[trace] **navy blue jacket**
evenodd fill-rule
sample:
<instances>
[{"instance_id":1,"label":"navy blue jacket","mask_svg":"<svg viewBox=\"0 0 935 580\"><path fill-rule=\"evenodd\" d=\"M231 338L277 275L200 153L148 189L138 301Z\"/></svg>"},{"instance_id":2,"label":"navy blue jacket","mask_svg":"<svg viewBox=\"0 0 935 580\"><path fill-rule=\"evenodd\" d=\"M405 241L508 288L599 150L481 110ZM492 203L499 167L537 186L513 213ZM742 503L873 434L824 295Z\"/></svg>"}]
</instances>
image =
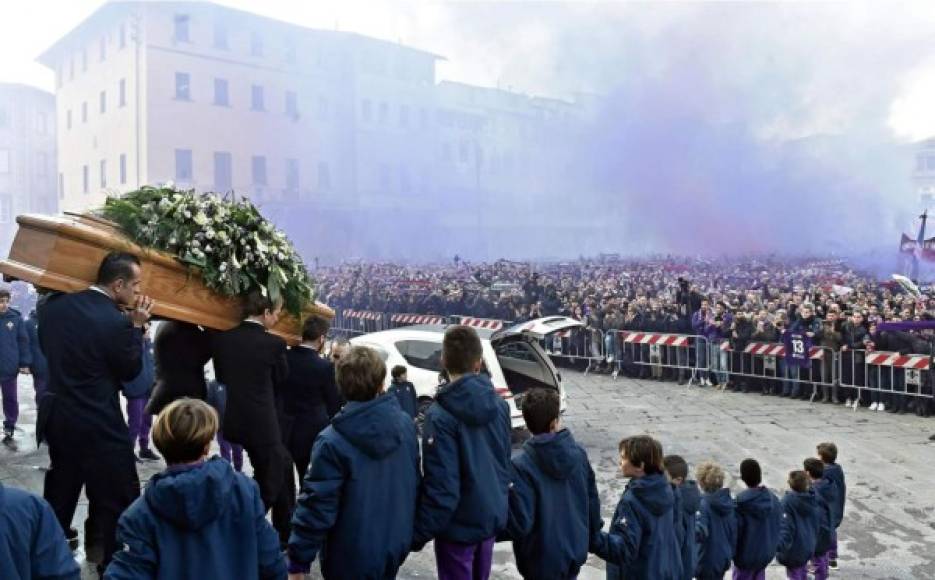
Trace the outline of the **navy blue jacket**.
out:
<instances>
[{"instance_id":1,"label":"navy blue jacket","mask_svg":"<svg viewBox=\"0 0 935 580\"><path fill-rule=\"evenodd\" d=\"M696 569L697 580L721 579L730 567L737 538L737 524L734 505L728 488L723 488L713 493L707 493L703 495L698 516L697 527L699 550L699 559Z\"/></svg>"},{"instance_id":2,"label":"navy blue jacket","mask_svg":"<svg viewBox=\"0 0 935 580\"><path fill-rule=\"evenodd\" d=\"M508 492L510 483L511 423L508 404L495 391L486 375L470 374L439 388L436 400L427 411L423 431L423 478L413 544L417 550L434 537L465 544L474 544L496 536L506 526L508 513Z\"/></svg>"},{"instance_id":3,"label":"navy blue jacket","mask_svg":"<svg viewBox=\"0 0 935 580\"><path fill-rule=\"evenodd\" d=\"M832 533L834 529L833 511L834 513L833 503L836 493L833 485L826 480L822 479L813 482L812 487L816 494L820 510L821 520L819 531L816 542L815 555L820 556L824 555L831 547L832 539Z\"/></svg>"},{"instance_id":4,"label":"navy blue jacket","mask_svg":"<svg viewBox=\"0 0 935 580\"><path fill-rule=\"evenodd\" d=\"M25 368L31 365L32 359L27 330L23 318L15 308L8 308L6 312L0 314L0 382L17 377L20 368Z\"/></svg>"},{"instance_id":5,"label":"navy blue jacket","mask_svg":"<svg viewBox=\"0 0 935 580\"><path fill-rule=\"evenodd\" d=\"M291 565L303 569L321 552L321 569L325 579L381 579L394 577L410 551L419 485L419 459L418 440L414 422L401 411L394 397L379 397L367 402L348 402L316 439L311 456L311 466L306 475L294 515L288 549Z\"/></svg>"},{"instance_id":6,"label":"navy blue jacket","mask_svg":"<svg viewBox=\"0 0 935 580\"><path fill-rule=\"evenodd\" d=\"M835 530L840 527L844 514L846 498L846 487L845 476L842 468L836 463L825 464L823 479L828 480L834 487L835 493L832 504L832 516Z\"/></svg>"},{"instance_id":7,"label":"navy blue jacket","mask_svg":"<svg viewBox=\"0 0 935 580\"><path fill-rule=\"evenodd\" d=\"M682 578L690 578L694 575L698 560L698 548L696 534L696 522L697 514L701 504L701 493L695 480L687 480L674 489L676 496L676 507L675 516L676 534L679 542L682 565Z\"/></svg>"},{"instance_id":8,"label":"navy blue jacket","mask_svg":"<svg viewBox=\"0 0 935 580\"><path fill-rule=\"evenodd\" d=\"M815 552L819 532L821 525L822 515L817 496L812 489L806 492L787 492L782 500L784 514L781 527L780 542L777 551L777 559L779 563L789 568L795 568L803 566L810 560Z\"/></svg>"},{"instance_id":9,"label":"navy blue jacket","mask_svg":"<svg viewBox=\"0 0 935 580\"><path fill-rule=\"evenodd\" d=\"M519 572L525 579L546 580L562 580L575 577L587 558L591 538L600 532L603 524L600 512L600 502L593 472L585 450L577 444L568 429L557 433L537 435L524 444L522 452L512 459L514 470L513 485L511 489L508 531L513 540L514 553Z\"/></svg>"},{"instance_id":10,"label":"navy blue jacket","mask_svg":"<svg viewBox=\"0 0 935 580\"><path fill-rule=\"evenodd\" d=\"M129 399L136 398L149 398L155 380L154 359L154 354L152 342L149 338L144 336L142 350L142 367L140 372L134 379L123 384L123 389L125 397Z\"/></svg>"},{"instance_id":11,"label":"navy blue jacket","mask_svg":"<svg viewBox=\"0 0 935 580\"><path fill-rule=\"evenodd\" d=\"M766 487L761 486L742 491L735 499L738 531L734 562L739 569L751 572L763 570L770 564L775 556L779 542L783 510L780 500Z\"/></svg>"},{"instance_id":12,"label":"navy blue jacket","mask_svg":"<svg viewBox=\"0 0 935 580\"><path fill-rule=\"evenodd\" d=\"M674 493L665 475L653 474L637 479L631 479L616 509L612 519L609 533L602 532L596 536L591 551L607 562L607 580L683 580L680 550L675 530L674 515L675 500Z\"/></svg>"},{"instance_id":13,"label":"navy blue jacket","mask_svg":"<svg viewBox=\"0 0 935 580\"><path fill-rule=\"evenodd\" d=\"M26 329L29 341L31 360L30 371L35 379L47 381L49 376L48 363L40 347L38 337L38 318L36 312L32 311L25 322Z\"/></svg>"},{"instance_id":14,"label":"navy blue jacket","mask_svg":"<svg viewBox=\"0 0 935 580\"><path fill-rule=\"evenodd\" d=\"M61 527L50 505L41 497L16 488L5 487L0 483L0 578L7 580L29 580L33 579L80 580L80 569L67 544Z\"/></svg>"},{"instance_id":15,"label":"navy blue jacket","mask_svg":"<svg viewBox=\"0 0 935 580\"><path fill-rule=\"evenodd\" d=\"M415 418L417 413L418 407L417 397L414 385L410 382L406 381L395 381L395 379L385 393L394 395L397 399L403 411L410 415L410 417Z\"/></svg>"},{"instance_id":16,"label":"navy blue jacket","mask_svg":"<svg viewBox=\"0 0 935 580\"><path fill-rule=\"evenodd\" d=\"M267 520L257 484L243 475L235 472L229 463L217 456L201 464L172 467L152 478L141 496L120 517L117 535L118 545L123 545L123 550L117 551L104 576L108 580L232 578L245 579L277 579L286 577L286 567L280 551L278 536Z\"/></svg>"}]
</instances>

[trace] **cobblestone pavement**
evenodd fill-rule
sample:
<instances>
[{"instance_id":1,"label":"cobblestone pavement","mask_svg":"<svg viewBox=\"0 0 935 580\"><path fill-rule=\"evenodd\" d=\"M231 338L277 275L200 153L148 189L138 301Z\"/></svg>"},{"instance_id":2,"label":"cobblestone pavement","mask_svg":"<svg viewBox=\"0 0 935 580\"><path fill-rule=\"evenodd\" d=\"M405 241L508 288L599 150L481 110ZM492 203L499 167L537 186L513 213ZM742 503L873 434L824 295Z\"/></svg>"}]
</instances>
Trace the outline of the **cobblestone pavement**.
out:
<instances>
[{"instance_id":1,"label":"cobblestone pavement","mask_svg":"<svg viewBox=\"0 0 935 580\"><path fill-rule=\"evenodd\" d=\"M744 457L755 457L763 464L766 483L774 488L783 487L786 473L814 453L815 444L825 439L837 442L848 482L848 503L840 535L842 554L834 577L848 579L935 579L935 443L927 440L935 430L935 420L912 416L849 410L842 407L685 387L664 383L584 375L565 371L569 402L565 424L588 451L596 473L607 522L625 485L617 469L617 443L622 436L646 432L662 439L666 453L681 453L693 465L710 458L727 466L735 492L741 488L737 466ZM16 485L41 494L44 467L48 464L46 448L36 449L34 441L35 412L31 382L24 377L20 381L21 418L17 452L0 447L0 479L6 485ZM434 578L434 562L431 546L410 557L400 572L399 578ZM496 545L493 578L518 578L509 543ZM583 580L604 578L603 563L592 556L579 577ZM159 462L141 465L140 476L144 481L163 466ZM782 569L773 565L768 572L768 579L785 578ZM75 520L80 524L87 513L84 497Z\"/></svg>"}]
</instances>

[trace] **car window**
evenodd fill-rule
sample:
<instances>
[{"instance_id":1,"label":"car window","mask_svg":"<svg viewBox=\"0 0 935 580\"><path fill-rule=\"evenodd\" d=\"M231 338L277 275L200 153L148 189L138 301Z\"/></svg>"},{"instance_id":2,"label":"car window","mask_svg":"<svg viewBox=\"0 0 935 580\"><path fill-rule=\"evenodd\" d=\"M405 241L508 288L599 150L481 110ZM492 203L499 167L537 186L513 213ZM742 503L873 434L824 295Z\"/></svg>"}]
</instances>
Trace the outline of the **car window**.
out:
<instances>
[{"instance_id":1,"label":"car window","mask_svg":"<svg viewBox=\"0 0 935 580\"><path fill-rule=\"evenodd\" d=\"M538 362L535 356L527 346L521 342L511 342L499 346L496 350L498 356L533 362Z\"/></svg>"},{"instance_id":2,"label":"car window","mask_svg":"<svg viewBox=\"0 0 935 580\"><path fill-rule=\"evenodd\" d=\"M442 371L441 361L442 347L441 343L416 340L403 340L395 343L395 346L407 363L418 368L431 371L438 372Z\"/></svg>"}]
</instances>

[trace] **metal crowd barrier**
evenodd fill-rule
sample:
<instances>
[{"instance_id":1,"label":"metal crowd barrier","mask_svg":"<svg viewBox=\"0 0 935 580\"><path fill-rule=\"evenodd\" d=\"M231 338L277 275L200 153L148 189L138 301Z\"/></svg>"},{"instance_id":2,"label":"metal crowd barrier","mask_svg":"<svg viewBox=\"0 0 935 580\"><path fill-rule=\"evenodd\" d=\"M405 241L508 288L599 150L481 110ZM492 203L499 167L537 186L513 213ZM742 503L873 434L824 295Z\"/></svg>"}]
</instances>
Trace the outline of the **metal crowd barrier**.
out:
<instances>
[{"instance_id":1,"label":"metal crowd barrier","mask_svg":"<svg viewBox=\"0 0 935 580\"><path fill-rule=\"evenodd\" d=\"M933 391L932 356L919 354L905 354L883 351L847 350L841 352L838 361L838 374L841 388L847 389L859 399L863 401L865 392L880 402L883 395L887 396L886 404L891 404L893 398L905 396L935 400Z\"/></svg>"},{"instance_id":2,"label":"metal crowd barrier","mask_svg":"<svg viewBox=\"0 0 935 580\"><path fill-rule=\"evenodd\" d=\"M607 359L615 365L613 373L614 378L627 369L640 369L640 367L649 367L650 377L663 379L666 374L675 370L679 378L688 378L693 381L703 376L708 370L709 341L704 336L632 331L613 331L608 334Z\"/></svg>"},{"instance_id":3,"label":"metal crowd barrier","mask_svg":"<svg viewBox=\"0 0 935 580\"><path fill-rule=\"evenodd\" d=\"M583 373L587 374L602 367L611 368L612 362L605 353L605 333L599 329L584 327L555 332L541 341L542 347L553 360L558 359L573 364L580 362L587 363Z\"/></svg>"},{"instance_id":4,"label":"metal crowd barrier","mask_svg":"<svg viewBox=\"0 0 935 580\"><path fill-rule=\"evenodd\" d=\"M735 377L781 381L783 392L790 393L797 393L803 384L812 386L813 394L817 394L817 387L834 386L837 380L835 353L831 348L815 346L810 347L807 359L800 364L791 364L786 356L786 350L784 344L754 342L748 343L742 351L737 351L724 346L730 344L725 341L721 345L722 354L719 355L716 365L712 362L710 371L719 377L718 382ZM775 385L767 384L762 387L771 390Z\"/></svg>"}]
</instances>

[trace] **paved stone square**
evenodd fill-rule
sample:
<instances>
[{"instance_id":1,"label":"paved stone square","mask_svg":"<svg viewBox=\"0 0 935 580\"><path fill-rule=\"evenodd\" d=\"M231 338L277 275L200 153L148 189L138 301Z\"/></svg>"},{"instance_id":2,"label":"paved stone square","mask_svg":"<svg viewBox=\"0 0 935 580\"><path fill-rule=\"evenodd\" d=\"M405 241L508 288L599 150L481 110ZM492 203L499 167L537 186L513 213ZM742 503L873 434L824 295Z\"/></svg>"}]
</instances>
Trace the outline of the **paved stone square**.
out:
<instances>
[{"instance_id":1,"label":"paved stone square","mask_svg":"<svg viewBox=\"0 0 935 580\"><path fill-rule=\"evenodd\" d=\"M711 458L727 467L734 491L742 488L738 472L739 462L746 457L755 457L763 464L766 483L775 489L784 487L786 473L814 453L815 444L825 439L837 442L848 483L848 500L840 535L841 547L840 568L832 577L848 579L935 579L935 443L927 439L935 430L935 420L906 415L896 415L747 394L723 393L707 388L686 388L673 384L596 376L564 371L568 390L568 410L564 422L588 451L597 474L605 518L608 522L625 483L617 471L617 443L622 436L646 432L660 438L667 453L681 453L693 465ZM48 462L46 448L36 449L34 441L35 412L31 382L23 377L20 382L21 414L18 452L0 448L0 479L6 485L21 486L41 494L43 471ZM430 545L422 553L412 555L400 572L399 578L434 578L434 561ZM518 578L509 543L497 545L493 578ZM592 557L579 577L583 580L604 578L603 563ZM144 481L163 466L159 463L147 463L139 469ZM782 568L773 565L768 572L769 580L785 578ZM82 522L86 514L86 502L83 498L75 522Z\"/></svg>"}]
</instances>

